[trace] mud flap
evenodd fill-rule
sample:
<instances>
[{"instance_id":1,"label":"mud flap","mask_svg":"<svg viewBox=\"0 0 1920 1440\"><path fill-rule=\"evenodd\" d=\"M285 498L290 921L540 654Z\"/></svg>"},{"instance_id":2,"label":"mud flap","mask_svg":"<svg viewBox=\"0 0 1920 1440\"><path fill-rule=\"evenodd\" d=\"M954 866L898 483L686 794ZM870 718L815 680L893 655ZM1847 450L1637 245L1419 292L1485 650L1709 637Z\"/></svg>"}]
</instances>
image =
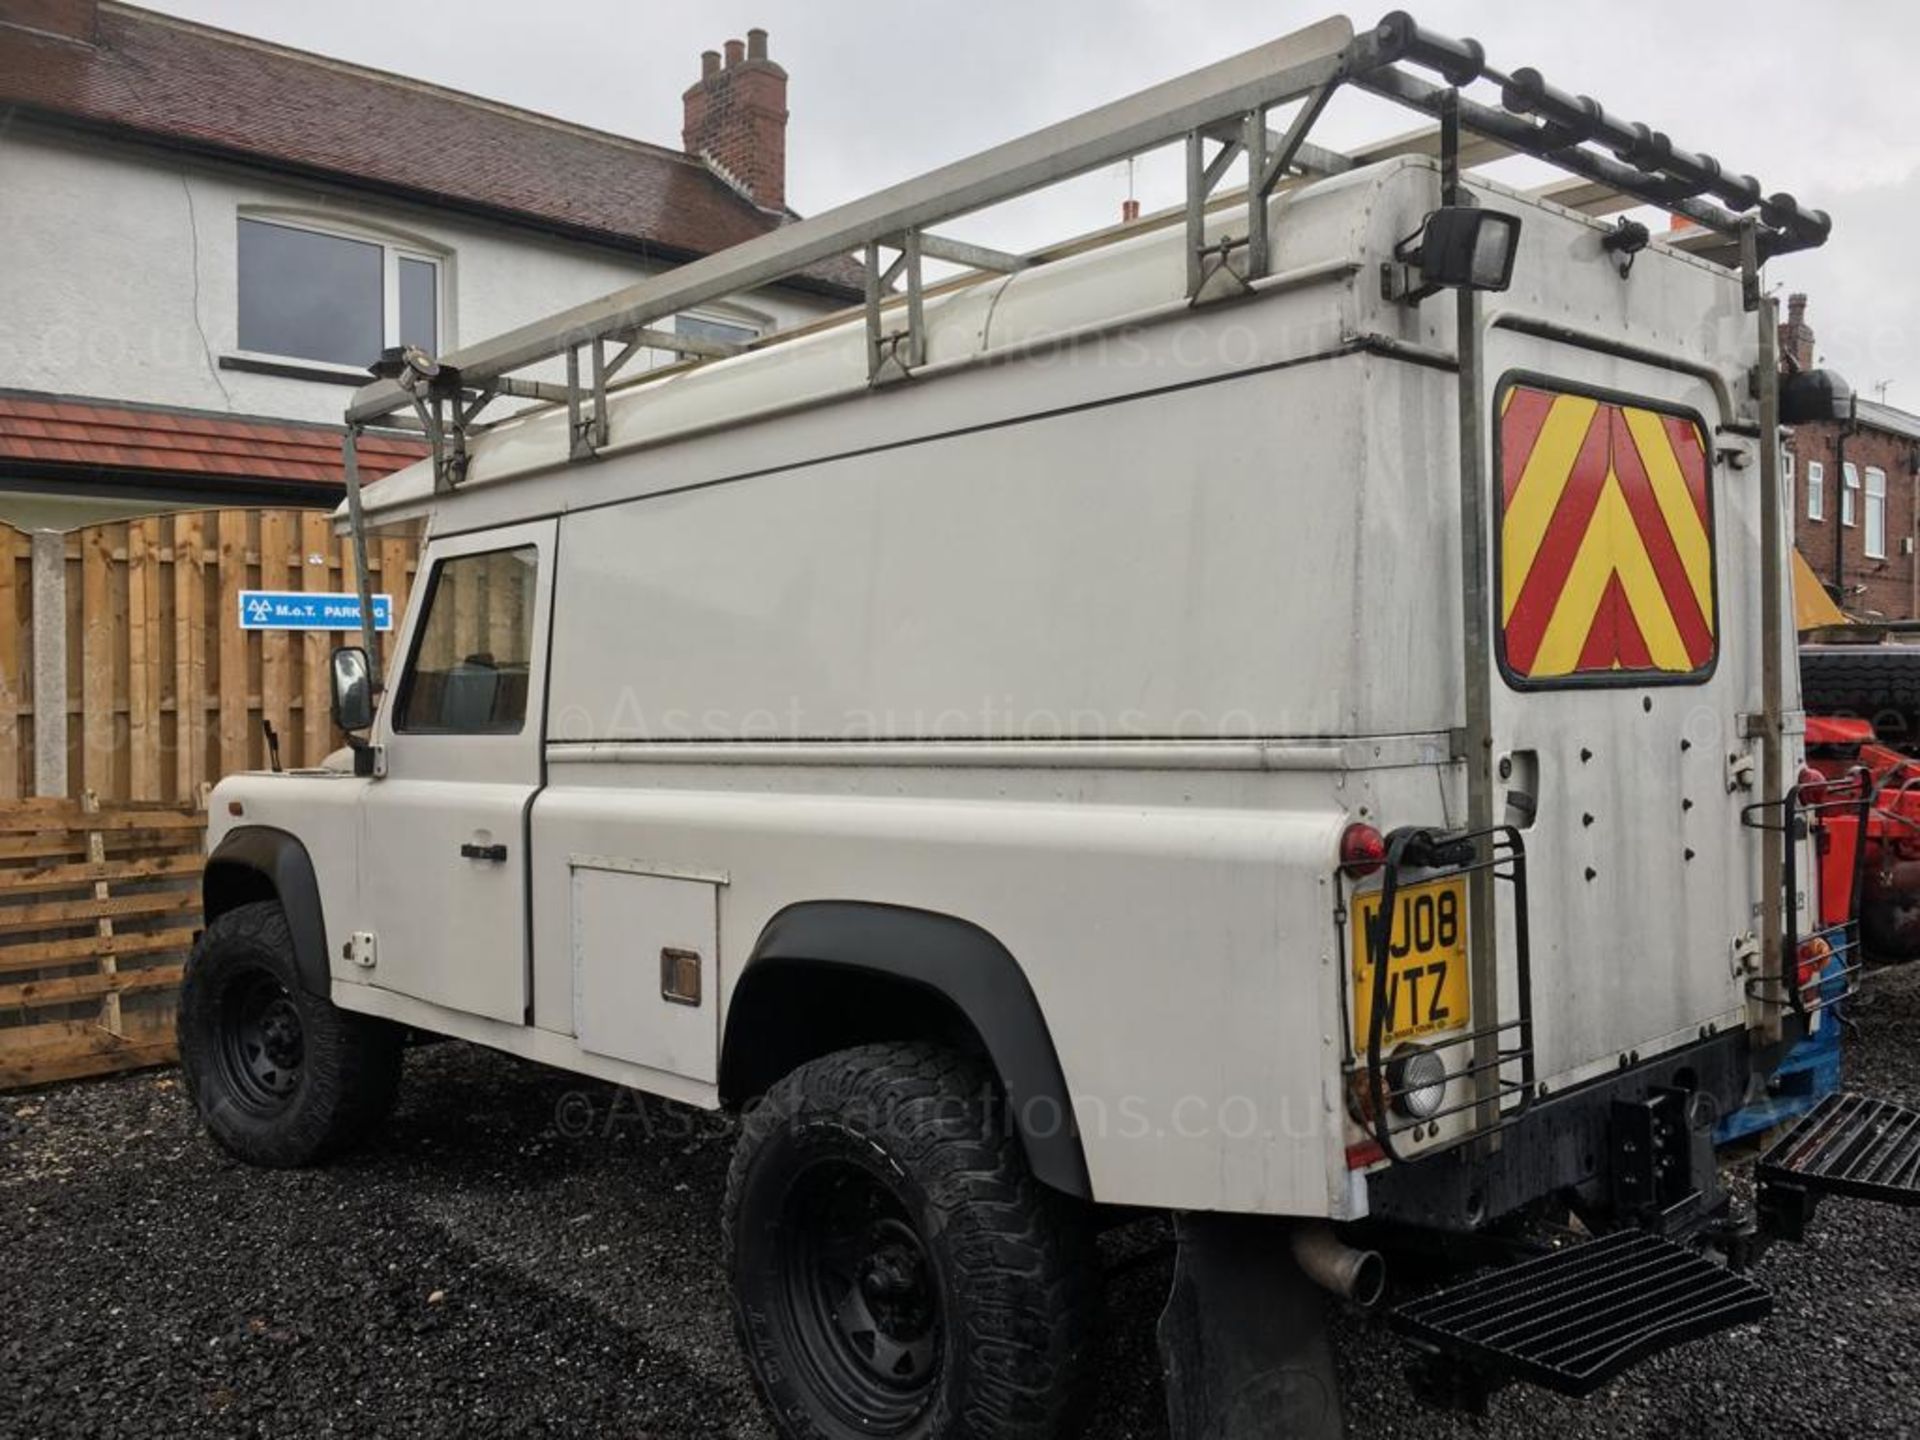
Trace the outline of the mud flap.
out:
<instances>
[{"instance_id":1,"label":"mud flap","mask_svg":"<svg viewBox=\"0 0 1920 1440\"><path fill-rule=\"evenodd\" d=\"M1291 1440L1340 1440L1343 1425L1337 1376L1326 1326L1327 1295L1301 1270L1291 1251L1285 1223L1255 1217L1192 1215L1177 1220L1178 1255L1171 1291L1157 1329L1167 1393L1171 1440L1252 1440L1285 1434Z\"/></svg>"}]
</instances>

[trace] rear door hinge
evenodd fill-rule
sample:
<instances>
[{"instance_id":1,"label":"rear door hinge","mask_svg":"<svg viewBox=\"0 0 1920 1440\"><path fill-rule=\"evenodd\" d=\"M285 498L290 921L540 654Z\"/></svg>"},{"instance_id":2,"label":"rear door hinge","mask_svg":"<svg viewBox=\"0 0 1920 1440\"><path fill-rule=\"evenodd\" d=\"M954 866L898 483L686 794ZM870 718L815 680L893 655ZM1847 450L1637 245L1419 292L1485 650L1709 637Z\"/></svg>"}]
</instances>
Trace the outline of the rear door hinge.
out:
<instances>
[{"instance_id":1,"label":"rear door hinge","mask_svg":"<svg viewBox=\"0 0 1920 1440\"><path fill-rule=\"evenodd\" d=\"M1755 758L1751 755L1733 751L1728 757L1727 778L1727 788L1729 793L1752 790L1754 786Z\"/></svg>"}]
</instances>

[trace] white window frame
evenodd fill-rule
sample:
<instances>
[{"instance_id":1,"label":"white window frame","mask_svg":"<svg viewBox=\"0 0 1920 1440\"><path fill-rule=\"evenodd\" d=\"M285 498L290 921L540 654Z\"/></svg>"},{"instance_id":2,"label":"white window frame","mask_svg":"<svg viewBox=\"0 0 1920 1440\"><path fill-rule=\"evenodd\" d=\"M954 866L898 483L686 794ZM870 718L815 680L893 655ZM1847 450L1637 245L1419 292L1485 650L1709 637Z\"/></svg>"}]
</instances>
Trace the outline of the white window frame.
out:
<instances>
[{"instance_id":1,"label":"white window frame","mask_svg":"<svg viewBox=\"0 0 1920 1440\"><path fill-rule=\"evenodd\" d=\"M1792 518L1797 514L1795 479L1796 462L1792 452L1783 450L1781 454L1781 482L1789 524L1789 532L1792 528Z\"/></svg>"},{"instance_id":2,"label":"white window frame","mask_svg":"<svg viewBox=\"0 0 1920 1440\"><path fill-rule=\"evenodd\" d=\"M1843 527L1852 528L1857 527L1859 511L1858 493L1860 489L1859 468L1853 461L1845 461L1843 465L1843 485L1841 497L1841 523Z\"/></svg>"},{"instance_id":3,"label":"white window frame","mask_svg":"<svg viewBox=\"0 0 1920 1440\"><path fill-rule=\"evenodd\" d=\"M1881 467L1865 466L1863 547L1865 556L1874 559L1885 559L1887 555L1887 474Z\"/></svg>"},{"instance_id":4,"label":"white window frame","mask_svg":"<svg viewBox=\"0 0 1920 1440\"><path fill-rule=\"evenodd\" d=\"M400 320L399 263L402 258L428 263L434 267L436 349L443 354L453 348L448 325L447 282L449 256L419 243L369 227L357 227L268 212L255 212L242 208L237 212L234 281L234 324L237 337L240 302L237 254L238 222L245 221L378 246L382 251L382 345L389 347L398 345ZM366 375L362 369L307 357L241 349L236 345L234 355L263 361L301 366L359 377Z\"/></svg>"},{"instance_id":5,"label":"white window frame","mask_svg":"<svg viewBox=\"0 0 1920 1440\"><path fill-rule=\"evenodd\" d=\"M1813 521L1825 520L1824 463L1817 460L1810 460L1806 468L1807 518Z\"/></svg>"},{"instance_id":6,"label":"white window frame","mask_svg":"<svg viewBox=\"0 0 1920 1440\"><path fill-rule=\"evenodd\" d=\"M668 331L677 333L679 320L684 319L750 332L743 344L750 344L777 329L773 317L754 311L700 307L676 313L663 325ZM648 369L657 369L686 363L690 357L672 350L649 350Z\"/></svg>"}]
</instances>

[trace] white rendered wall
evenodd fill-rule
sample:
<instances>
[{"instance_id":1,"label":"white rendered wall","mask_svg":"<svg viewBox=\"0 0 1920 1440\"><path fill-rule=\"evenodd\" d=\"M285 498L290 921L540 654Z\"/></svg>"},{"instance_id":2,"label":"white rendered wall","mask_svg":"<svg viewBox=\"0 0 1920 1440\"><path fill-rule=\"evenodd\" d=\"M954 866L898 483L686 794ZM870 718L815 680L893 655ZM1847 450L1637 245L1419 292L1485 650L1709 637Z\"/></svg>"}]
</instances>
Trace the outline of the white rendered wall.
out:
<instances>
[{"instance_id":1,"label":"white rendered wall","mask_svg":"<svg viewBox=\"0 0 1920 1440\"><path fill-rule=\"evenodd\" d=\"M597 247L551 239L465 217L99 139L15 124L0 137L0 387L312 421L338 422L352 390L345 385L218 369L218 358L238 354L237 221L242 212L367 232L442 256L442 352L621 288L650 273L648 267ZM754 296L750 308L775 329L836 307L802 293Z\"/></svg>"}]
</instances>

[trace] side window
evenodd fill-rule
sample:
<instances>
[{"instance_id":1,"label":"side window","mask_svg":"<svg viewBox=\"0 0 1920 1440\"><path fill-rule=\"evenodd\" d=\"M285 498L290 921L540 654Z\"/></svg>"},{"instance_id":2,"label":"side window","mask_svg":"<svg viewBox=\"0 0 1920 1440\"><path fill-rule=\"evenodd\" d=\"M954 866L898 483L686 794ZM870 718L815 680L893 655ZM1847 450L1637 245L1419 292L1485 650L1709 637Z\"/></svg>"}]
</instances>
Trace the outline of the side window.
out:
<instances>
[{"instance_id":1,"label":"side window","mask_svg":"<svg viewBox=\"0 0 1920 1440\"><path fill-rule=\"evenodd\" d=\"M1711 464L1702 426L1696 417L1627 398L1591 395L1516 383L1502 390L1498 416L1500 660L1508 681L1519 688L1698 680L1711 673L1717 656Z\"/></svg>"},{"instance_id":2,"label":"side window","mask_svg":"<svg viewBox=\"0 0 1920 1440\"><path fill-rule=\"evenodd\" d=\"M1841 522L1844 527L1853 527L1857 524L1858 498L1860 479L1858 468L1852 461L1843 464L1843 485L1841 497Z\"/></svg>"},{"instance_id":3,"label":"side window","mask_svg":"<svg viewBox=\"0 0 1920 1440\"><path fill-rule=\"evenodd\" d=\"M1795 490L1796 470L1795 457L1791 451L1783 451L1781 458L1781 481L1787 516L1787 521L1790 534L1796 512Z\"/></svg>"},{"instance_id":4,"label":"side window","mask_svg":"<svg viewBox=\"0 0 1920 1440\"><path fill-rule=\"evenodd\" d=\"M522 730L526 714L536 598L537 550L533 545L450 558L435 565L417 641L400 685L395 724L400 732L455 734L513 734Z\"/></svg>"},{"instance_id":5,"label":"side window","mask_svg":"<svg viewBox=\"0 0 1920 1440\"><path fill-rule=\"evenodd\" d=\"M1810 520L1819 521L1824 519L1824 466L1822 462L1809 460L1806 471L1807 515Z\"/></svg>"}]
</instances>

